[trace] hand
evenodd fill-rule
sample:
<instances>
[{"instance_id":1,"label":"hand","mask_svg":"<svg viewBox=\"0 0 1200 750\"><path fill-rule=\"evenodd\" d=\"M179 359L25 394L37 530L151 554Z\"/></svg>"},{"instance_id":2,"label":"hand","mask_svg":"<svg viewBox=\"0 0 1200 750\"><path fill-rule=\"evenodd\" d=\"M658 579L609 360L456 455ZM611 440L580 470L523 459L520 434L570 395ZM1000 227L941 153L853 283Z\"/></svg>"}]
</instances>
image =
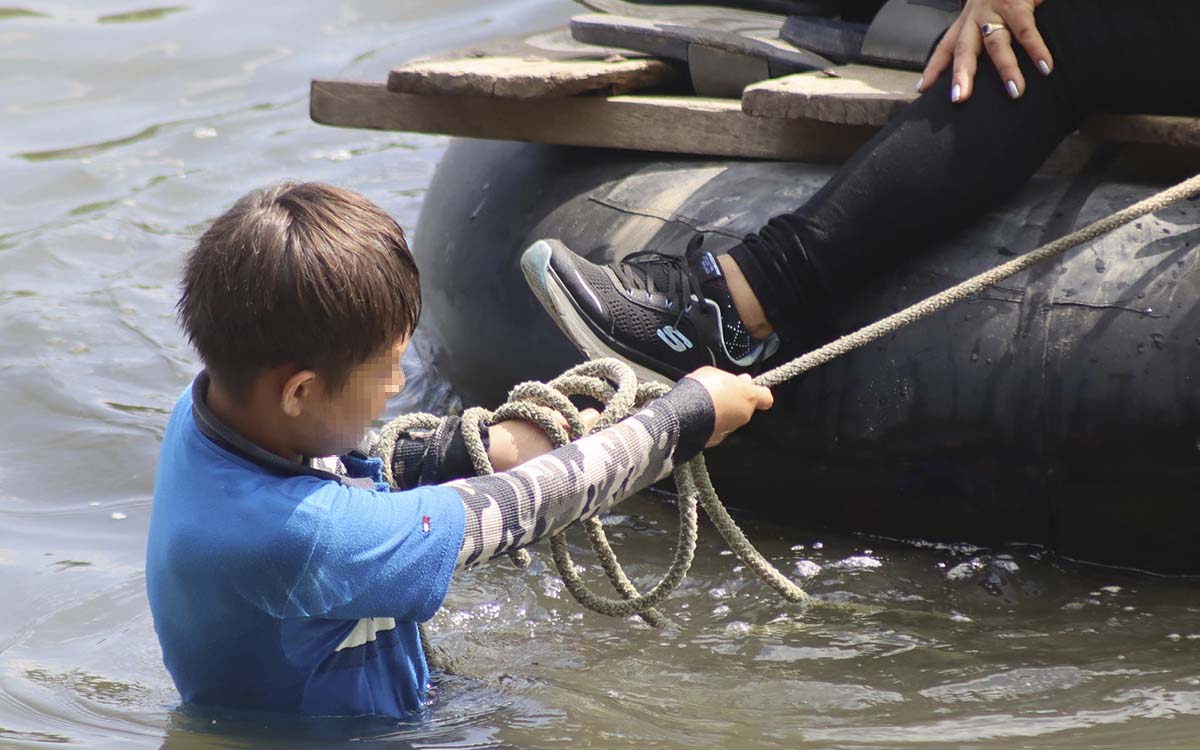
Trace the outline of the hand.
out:
<instances>
[{"instance_id":1,"label":"hand","mask_svg":"<svg viewBox=\"0 0 1200 750\"><path fill-rule=\"evenodd\" d=\"M1053 58L1035 24L1034 10L1046 0L967 0L959 17L950 27L930 57L917 88L918 92L925 92L953 62L951 100L959 104L971 96L979 55L985 46L1010 97L1016 100L1025 92L1026 84L1013 48L1014 41L1021 45L1043 75L1049 75L1053 68ZM1004 27L984 37L981 28L984 23L1002 23Z\"/></svg>"},{"instance_id":2,"label":"hand","mask_svg":"<svg viewBox=\"0 0 1200 750\"><path fill-rule=\"evenodd\" d=\"M749 374L734 375L707 365L686 376L700 382L708 392L715 409L714 431L705 447L712 447L719 444L731 433L749 422L756 410L767 410L773 405L773 394L768 388L754 384Z\"/></svg>"},{"instance_id":3,"label":"hand","mask_svg":"<svg viewBox=\"0 0 1200 750\"><path fill-rule=\"evenodd\" d=\"M544 431L534 423L518 419L510 419L498 423L489 427L489 458L495 471L505 471L533 458L553 450L554 446ZM601 414L594 409L585 409L580 412L580 416L586 428L590 429L598 420ZM565 418L560 418L560 423L564 430L568 426Z\"/></svg>"}]
</instances>

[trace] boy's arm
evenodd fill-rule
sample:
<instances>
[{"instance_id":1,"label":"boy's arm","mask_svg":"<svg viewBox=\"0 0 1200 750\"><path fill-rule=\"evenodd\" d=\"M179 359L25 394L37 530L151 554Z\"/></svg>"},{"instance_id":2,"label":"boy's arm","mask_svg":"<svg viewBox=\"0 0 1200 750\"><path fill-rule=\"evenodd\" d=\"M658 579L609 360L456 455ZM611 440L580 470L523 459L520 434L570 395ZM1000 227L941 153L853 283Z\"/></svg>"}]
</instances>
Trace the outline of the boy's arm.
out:
<instances>
[{"instance_id":1,"label":"boy's arm","mask_svg":"<svg viewBox=\"0 0 1200 750\"><path fill-rule=\"evenodd\" d=\"M461 568L470 567L530 544L558 532L576 520L591 517L669 474L673 468L698 454L713 434L715 418L713 401L703 384L687 377L664 396L647 404L642 410L611 427L557 449L502 473L459 480L445 485L458 493L465 508L465 534L457 565Z\"/></svg>"},{"instance_id":2,"label":"boy's arm","mask_svg":"<svg viewBox=\"0 0 1200 750\"><path fill-rule=\"evenodd\" d=\"M384 493L317 479L297 480L302 501L289 506L282 529L253 555L253 574L236 576L241 594L274 617L319 617L337 619L384 617L417 621L428 619L440 607L454 570L489 560L556 532L578 519L600 512L669 473L675 464L698 454L713 431L714 405L703 385L687 377L671 391L620 423L523 463L508 471L395 493Z\"/></svg>"},{"instance_id":3,"label":"boy's arm","mask_svg":"<svg viewBox=\"0 0 1200 750\"><path fill-rule=\"evenodd\" d=\"M752 384L748 376L737 377L702 367L667 394L618 424L533 459L509 471L396 493L384 493L308 477L294 480L299 503L287 502L285 525L249 558L253 574L237 576L241 593L273 616L347 619L382 617L419 621L431 617L442 602L454 570L495 558L561 530L577 519L592 516L669 473L677 465L749 421L755 409L770 408L770 391Z\"/></svg>"}]
</instances>

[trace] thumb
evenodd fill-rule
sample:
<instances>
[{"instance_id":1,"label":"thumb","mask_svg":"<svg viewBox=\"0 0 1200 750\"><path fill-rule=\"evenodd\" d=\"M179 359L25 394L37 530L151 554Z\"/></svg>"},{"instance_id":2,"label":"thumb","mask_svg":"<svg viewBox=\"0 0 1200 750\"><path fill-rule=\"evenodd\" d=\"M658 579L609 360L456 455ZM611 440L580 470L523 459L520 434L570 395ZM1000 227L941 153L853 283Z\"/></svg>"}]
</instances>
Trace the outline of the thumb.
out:
<instances>
[{"instance_id":1,"label":"thumb","mask_svg":"<svg viewBox=\"0 0 1200 750\"><path fill-rule=\"evenodd\" d=\"M753 385L753 377L747 373L742 373L737 376L737 378L751 384L752 390L752 396L754 400L756 410L765 410L771 408L774 401L773 394L770 389L762 386Z\"/></svg>"},{"instance_id":2,"label":"thumb","mask_svg":"<svg viewBox=\"0 0 1200 750\"><path fill-rule=\"evenodd\" d=\"M769 388L762 386L755 386L756 410L766 410L771 408L774 403L774 398L773 393Z\"/></svg>"}]
</instances>

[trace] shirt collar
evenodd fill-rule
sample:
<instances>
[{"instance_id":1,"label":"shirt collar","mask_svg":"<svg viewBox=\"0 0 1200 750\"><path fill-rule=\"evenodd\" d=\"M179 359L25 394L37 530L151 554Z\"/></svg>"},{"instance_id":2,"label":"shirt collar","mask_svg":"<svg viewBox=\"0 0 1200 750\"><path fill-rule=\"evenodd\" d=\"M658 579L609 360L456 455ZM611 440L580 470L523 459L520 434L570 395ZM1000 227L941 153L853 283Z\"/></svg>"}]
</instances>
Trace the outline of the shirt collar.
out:
<instances>
[{"instance_id":1,"label":"shirt collar","mask_svg":"<svg viewBox=\"0 0 1200 750\"><path fill-rule=\"evenodd\" d=\"M195 379L192 386L192 405L193 417L200 432L222 448L277 474L288 475L305 475L332 480L347 484L346 478L333 473L311 467L305 463L290 461L251 442L228 426L213 414L207 404L207 392L211 381L206 370L202 370Z\"/></svg>"}]
</instances>

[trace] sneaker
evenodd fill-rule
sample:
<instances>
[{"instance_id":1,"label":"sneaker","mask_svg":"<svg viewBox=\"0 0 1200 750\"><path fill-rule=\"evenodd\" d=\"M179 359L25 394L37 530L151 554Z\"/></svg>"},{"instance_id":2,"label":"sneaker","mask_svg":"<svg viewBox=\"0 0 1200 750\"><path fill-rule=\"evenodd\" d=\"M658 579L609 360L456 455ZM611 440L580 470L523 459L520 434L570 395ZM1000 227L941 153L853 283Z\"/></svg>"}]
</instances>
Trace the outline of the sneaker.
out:
<instances>
[{"instance_id":1,"label":"sneaker","mask_svg":"<svg viewBox=\"0 0 1200 750\"><path fill-rule=\"evenodd\" d=\"M566 336L589 358L616 357L631 365L641 379L671 383L705 364L734 372L750 372L778 349L779 341L774 335L762 341L751 338L734 309L721 268L712 254L701 250L702 236L696 236L683 257L647 251L630 254L621 263L599 267L576 254L557 240L540 240L523 253L520 266L532 290Z\"/></svg>"}]
</instances>

